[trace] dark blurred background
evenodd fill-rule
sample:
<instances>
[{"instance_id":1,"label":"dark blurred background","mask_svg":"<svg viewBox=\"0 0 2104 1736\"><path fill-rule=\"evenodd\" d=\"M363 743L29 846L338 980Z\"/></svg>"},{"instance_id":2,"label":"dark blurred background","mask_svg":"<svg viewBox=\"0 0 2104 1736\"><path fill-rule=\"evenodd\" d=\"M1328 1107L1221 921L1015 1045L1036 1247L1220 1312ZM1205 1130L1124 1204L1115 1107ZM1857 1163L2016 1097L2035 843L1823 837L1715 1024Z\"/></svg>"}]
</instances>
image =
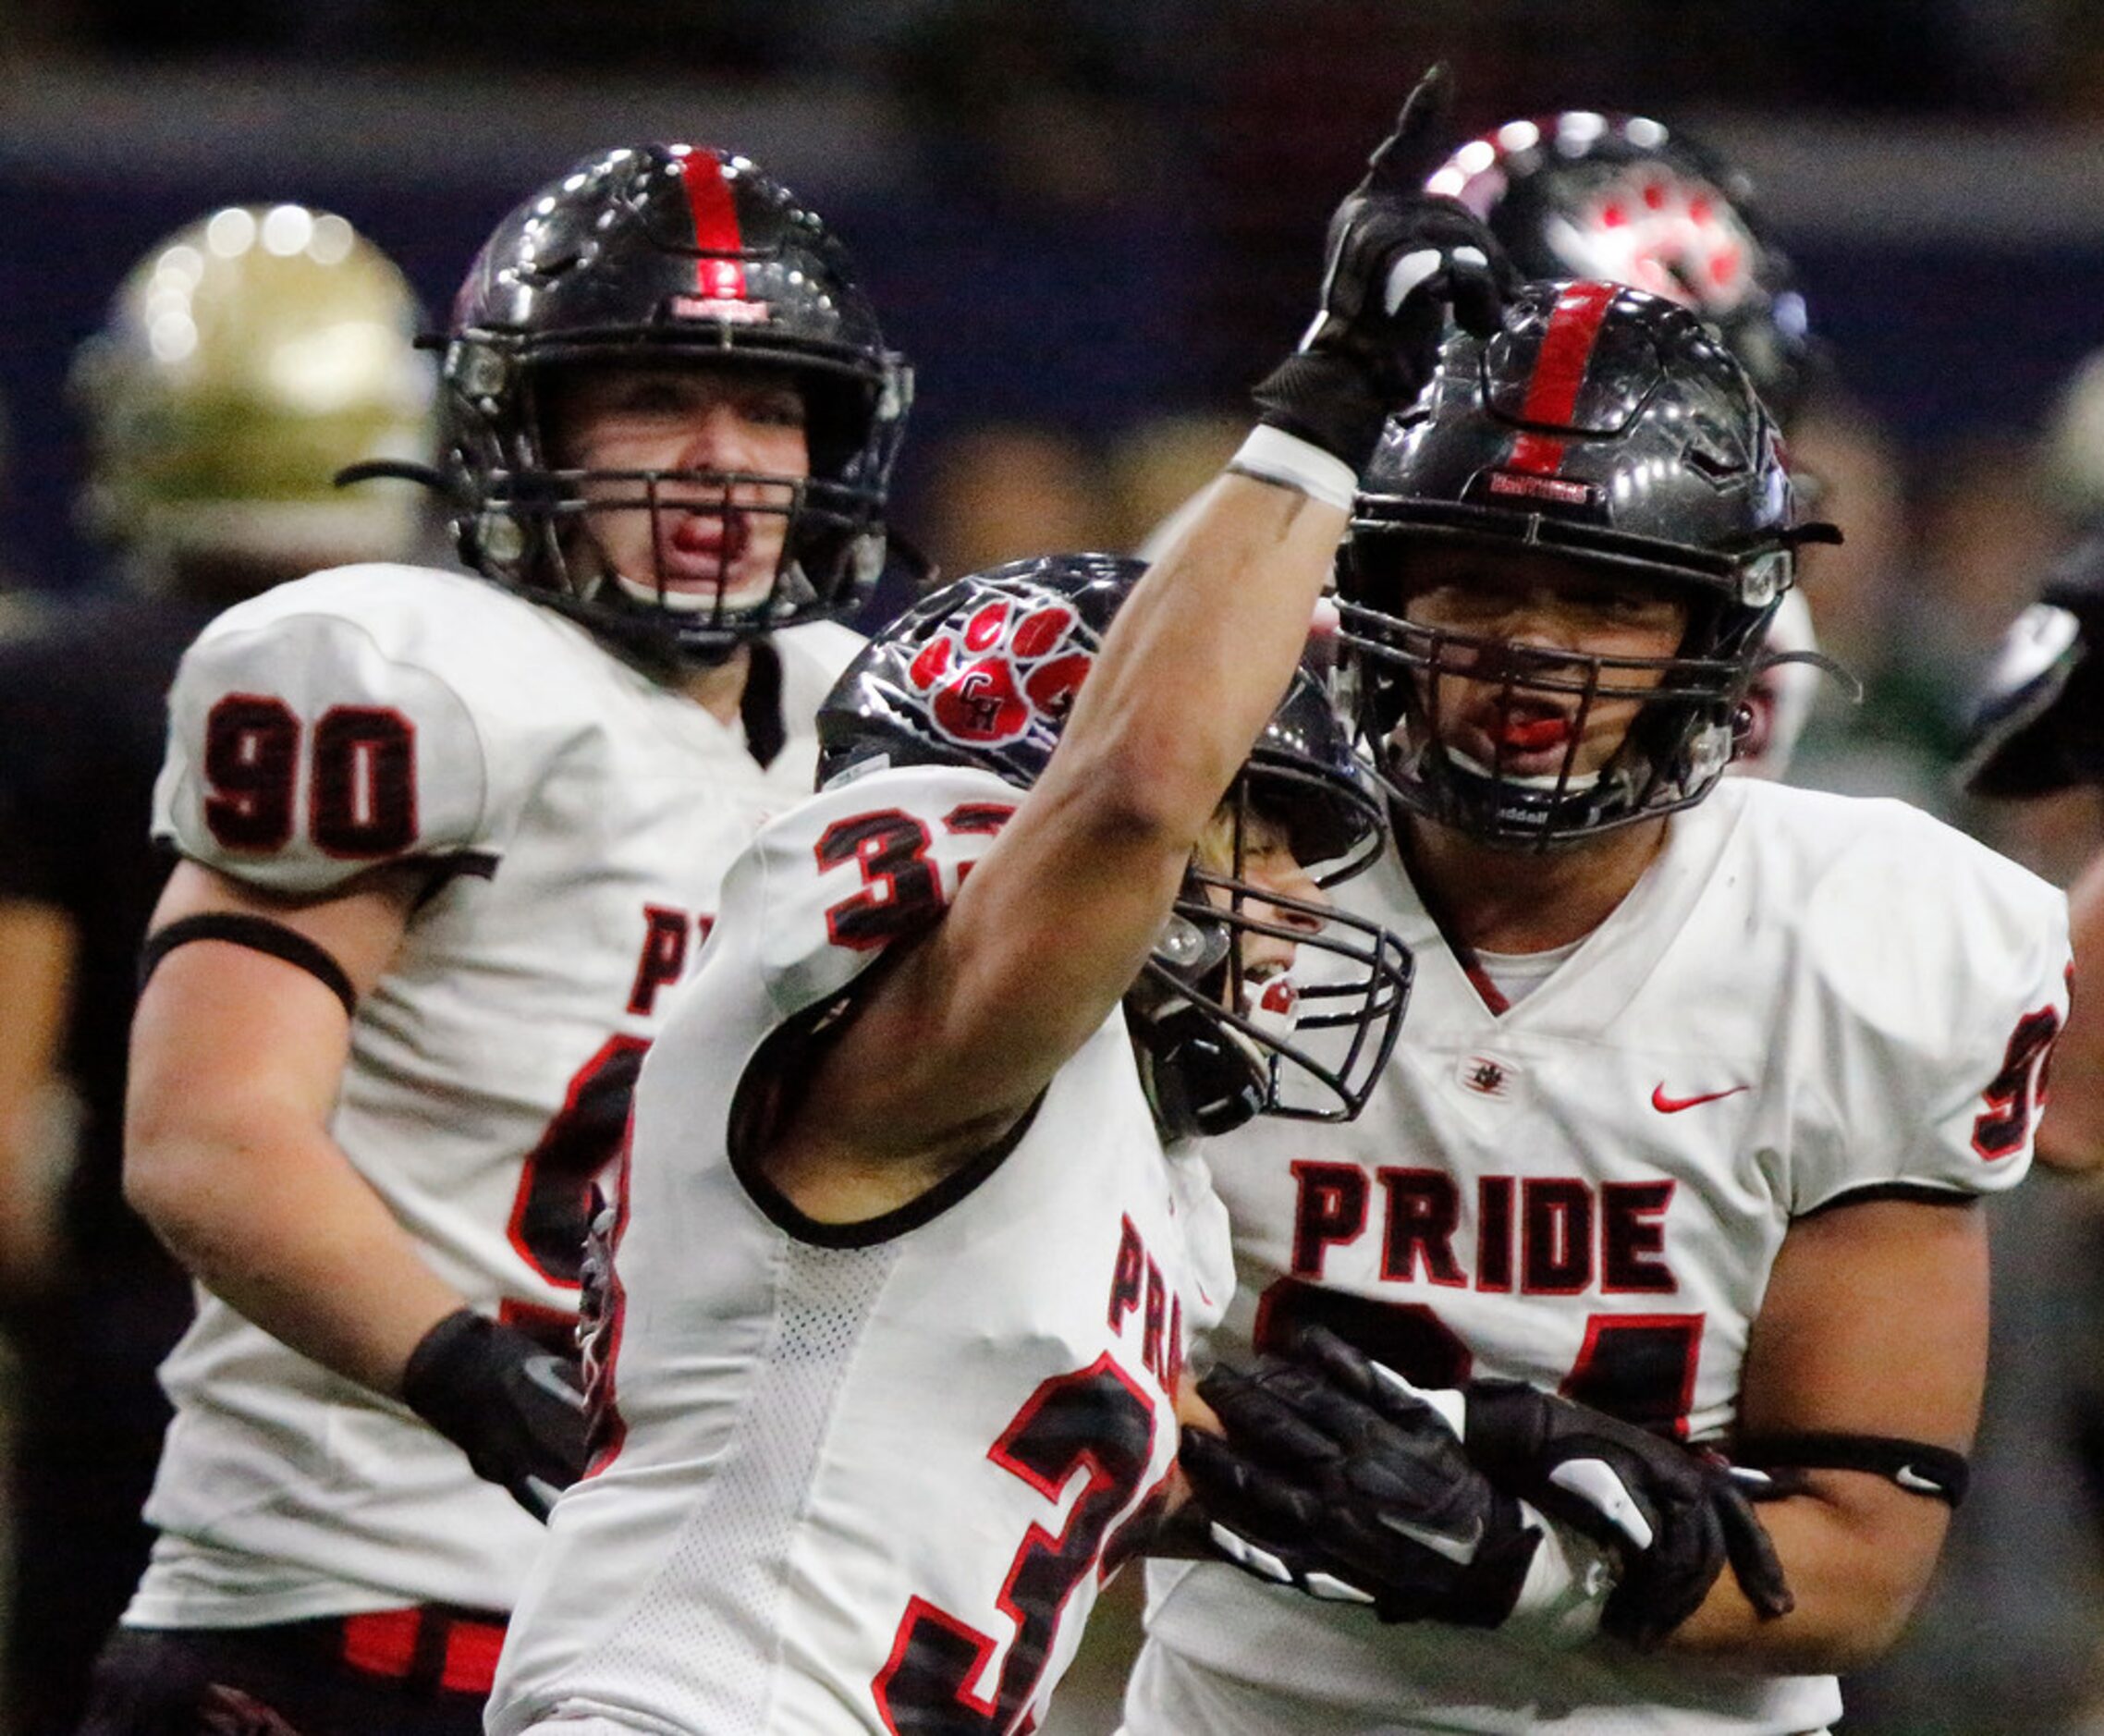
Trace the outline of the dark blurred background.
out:
<instances>
[{"instance_id":1,"label":"dark blurred background","mask_svg":"<svg viewBox=\"0 0 2104 1736\"><path fill-rule=\"evenodd\" d=\"M2059 388L2104 329L2104 10L2093 0L873 0L849 8L812 0L520 0L498 12L394 0L233 0L209 6L120 0L45 0L0 11L0 396L12 460L0 496L0 560L29 586L66 592L100 580L72 512L81 444L63 390L67 360L128 264L180 221L228 202L300 201L338 210L401 262L438 317L479 236L520 192L587 150L620 138L679 136L738 144L806 194L852 243L892 336L922 373L898 520L949 570L1059 543L1130 544L1229 440L1240 391L1299 327L1320 224L1417 67L1442 55L1458 68L1464 129L1570 106L1647 112L1703 136L1752 170L1837 365L1805 457L1849 481L1859 547L1815 575L1813 600L1834 647L1896 698L1841 727L1851 747L1828 781L1886 780L1940 802L1941 690L2016 606L2057 531L2036 451Z\"/></svg>"},{"instance_id":2,"label":"dark blurred background","mask_svg":"<svg viewBox=\"0 0 2104 1736\"><path fill-rule=\"evenodd\" d=\"M1929 491L1949 483L1948 452L2032 434L2074 360L2104 337L2104 12L2086 0L871 0L849 8L814 0L520 0L497 11L388 0L228 0L210 6L124 0L41 0L0 12L0 272L6 292L0 369L15 456L5 547L30 584L66 589L97 571L69 522L79 444L60 388L70 347L93 327L122 269L176 223L225 202L292 200L336 208L400 260L438 312L482 231L521 191L586 149L621 137L673 134L738 143L808 195L851 241L897 340L922 367L906 522L939 505L938 467L950 440L968 427L1011 423L1102 465L1142 423L1227 405L1299 324L1315 233L1415 67L1442 54L1458 67L1464 128L1572 105L1650 112L1696 130L1752 168L1839 362L1841 383Z\"/></svg>"},{"instance_id":3,"label":"dark blurred background","mask_svg":"<svg viewBox=\"0 0 2104 1736\"><path fill-rule=\"evenodd\" d=\"M658 136L739 146L805 194L853 247L893 341L917 362L921 383L895 520L950 571L1049 546L1131 545L1232 446L1242 392L1304 322L1322 222L1420 67L1442 55L1457 68L1463 130L1571 106L1649 113L1697 134L1750 169L1832 355L1833 373L1797 442L1852 540L1807 580L1822 636L1870 685L1865 707L1824 701L1800 765L1803 779L1954 808L1946 775L1966 684L2073 520L2104 506L2104 422L2071 447L2061 395L2080 360L2104 343L2104 7L2095 0L514 0L499 9L407 0L0 1L0 567L29 590L78 593L107 582L73 515L82 442L64 388L69 359L134 259L178 224L226 202L297 201L337 210L401 262L437 324L475 243L518 196L593 146ZM1997 1322L2015 1337L1984 1449L1997 1455L1905 1659L1859 1695L1849 1730L2032 1732L2082 1729L2098 1618L2098 1547L2056 1427L2049 1355L2096 1358L2095 1324L2061 1281L2090 1204L2045 1181L2003 1223L2004 1270L2040 1274ZM1957 814L2050 874L2068 874L2104 832L2086 793L2007 815Z\"/></svg>"}]
</instances>

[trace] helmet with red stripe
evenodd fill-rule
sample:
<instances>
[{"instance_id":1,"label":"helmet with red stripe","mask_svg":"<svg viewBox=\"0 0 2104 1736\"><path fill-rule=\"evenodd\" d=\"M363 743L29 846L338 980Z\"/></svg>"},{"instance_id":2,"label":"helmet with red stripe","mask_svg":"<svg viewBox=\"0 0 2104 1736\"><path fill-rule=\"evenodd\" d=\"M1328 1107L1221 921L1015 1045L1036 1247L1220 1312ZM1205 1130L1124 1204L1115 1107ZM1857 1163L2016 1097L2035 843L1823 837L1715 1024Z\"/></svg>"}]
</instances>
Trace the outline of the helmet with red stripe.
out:
<instances>
[{"instance_id":1,"label":"helmet with red stripe","mask_svg":"<svg viewBox=\"0 0 2104 1736\"><path fill-rule=\"evenodd\" d=\"M1800 523L1776 425L1713 330L1678 304L1614 284L1532 284L1508 310L1504 331L1486 343L1463 334L1450 337L1428 392L1388 427L1364 480L1339 572L1339 611L1360 717L1396 798L1410 809L1491 841L1536 847L1581 837L1698 801L1712 788L1746 721L1745 692L1765 660L1764 630L1792 580L1795 545L1835 538L1831 527ZM1491 637L1412 618L1414 590L1437 550L1466 586L1496 572L1571 576L1671 599L1685 619L1677 649L1661 656L1604 655L1583 645ZM1490 690L1504 714L1560 718L1560 763L1496 745L1465 752L1440 717L1440 695L1455 676ZM1633 704L1636 718L1605 764L1582 764L1579 745L1596 708Z\"/></svg>"},{"instance_id":2,"label":"helmet with red stripe","mask_svg":"<svg viewBox=\"0 0 2104 1736\"><path fill-rule=\"evenodd\" d=\"M887 348L846 250L814 212L749 160L719 150L661 144L612 149L585 159L520 204L498 225L470 270L455 302L444 368L443 430L458 542L469 564L607 630L642 630L689 654L717 655L746 636L852 609L884 564L887 484L911 393L911 370ZM555 385L591 369L703 365L792 382L801 401L810 460L808 477L679 469L610 471L565 469L549 414ZM728 516L735 511L779 514L788 521L773 584L756 599L719 585L703 606L657 580L617 584L585 544L584 513L663 512L676 506Z\"/></svg>"},{"instance_id":3,"label":"helmet with red stripe","mask_svg":"<svg viewBox=\"0 0 2104 1736\"><path fill-rule=\"evenodd\" d=\"M1219 1133L1258 1114L1335 1120L1355 1115L1381 1073L1406 1003L1412 962L1398 940L1366 921L1256 885L1244 874L1260 831L1277 837L1322 887L1370 866L1385 842L1380 803L1319 680L1300 670L1243 766L1153 956L1125 1003L1144 1083L1165 1136ZM943 586L865 645L818 711L822 786L901 764L972 765L1026 789L1043 774L1111 621L1146 568L1143 561L1104 555L1064 555L1018 561ZM1305 956L1290 979L1268 940L1287 942ZM1253 952L1266 950L1272 962L1251 966Z\"/></svg>"},{"instance_id":4,"label":"helmet with red stripe","mask_svg":"<svg viewBox=\"0 0 2104 1736\"><path fill-rule=\"evenodd\" d=\"M1691 306L1721 332L1769 409L1787 424L1798 411L1816 370L1804 299L1796 286L1792 265L1759 216L1749 177L1719 156L1654 119L1582 111L1511 121L1462 146L1427 181L1428 190L1457 198L1488 224L1523 276L1547 279L1590 278L1621 282Z\"/></svg>"}]
</instances>

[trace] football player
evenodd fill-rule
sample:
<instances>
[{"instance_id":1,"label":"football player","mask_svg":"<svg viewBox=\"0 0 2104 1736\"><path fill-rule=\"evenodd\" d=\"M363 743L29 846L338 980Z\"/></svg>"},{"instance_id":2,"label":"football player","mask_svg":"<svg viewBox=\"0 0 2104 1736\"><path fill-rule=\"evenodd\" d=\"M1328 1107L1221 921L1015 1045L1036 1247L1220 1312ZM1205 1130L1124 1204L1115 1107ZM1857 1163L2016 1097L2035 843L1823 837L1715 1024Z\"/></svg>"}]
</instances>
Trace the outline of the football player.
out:
<instances>
[{"instance_id":1,"label":"football player","mask_svg":"<svg viewBox=\"0 0 2104 1736\"><path fill-rule=\"evenodd\" d=\"M1402 1004L1401 957L1377 928L1329 916L1310 895L1317 866L1378 847L1348 740L1294 667L1381 415L1421 385L1449 300L1479 329L1495 318L1495 245L1468 214L1416 193L1440 82L1433 77L1332 225L1324 307L1302 348L1256 389L1264 418L1180 539L1149 568L1095 556L1018 563L938 592L864 652L822 712L822 793L765 831L728 877L722 926L643 1074L591 1342L597 1452L591 1473L561 1501L508 1642L492 1705L492 1731L924 1731L1034 1728L1109 1570L1149 1538L1175 1462L1175 1395L1190 1333L1226 1301L1225 1228L1192 1159L1165 1154L1164 1138L1285 1106L1332 1119L1351 1113L1379 1070ZM1332 961L1304 1017L1278 967L1294 948ZM1300 1059L1315 1033L1337 1040L1337 1065L1312 1070Z\"/></svg>"},{"instance_id":2,"label":"football player","mask_svg":"<svg viewBox=\"0 0 2104 1736\"><path fill-rule=\"evenodd\" d=\"M1985 1362L1987 1255L1977 1199L2023 1175L2051 1045L2067 1011L2065 906L2043 882L1910 808L1720 777L1766 624L1792 581L1794 549L1827 529L1799 521L1772 422L1728 352L1689 312L1633 289L1581 281L1529 287L1495 339L1451 338L1425 399L1391 423L1364 477L1339 579L1356 712L1397 806L1396 850L1345 891L1351 908L1394 929L1417 954L1411 1022L1363 1117L1344 1130L1254 1126L1207 1151L1234 1228L1241 1288L1228 1324L1243 1350L1300 1347L1312 1363L1202 1384L1241 1445L1186 1450L1195 1488L1253 1571L1339 1599L1320 1604L1212 1563L1150 1564L1150 1633L1125 1708L1132 1732L1531 1730L1810 1732L1841 1709L1834 1676L1888 1644L1924 1585L1963 1482ZM1771 1479L1753 1529L1726 1474L1698 1454L1716 1446ZM1385 1527L1321 1496L1375 1489ZM1457 1572L1450 1552L1468 1538L1495 1571ZM1490 1488L1454 1471L1459 1449Z\"/></svg>"},{"instance_id":3,"label":"football player","mask_svg":"<svg viewBox=\"0 0 2104 1736\"><path fill-rule=\"evenodd\" d=\"M2037 599L2009 629L1976 703L1971 747L1961 774L1973 794L2021 801L2104 782L2104 692L2099 692L2098 632L2104 630L2104 528L2096 519L2057 562ZM2067 1025L2056 1088L2038 1131L2038 1155L2058 1168L2085 1172L2104 1164L2104 1021L2087 995ZM2069 892L2076 950L2085 957L2104 957L2104 858L2091 862Z\"/></svg>"},{"instance_id":4,"label":"football player","mask_svg":"<svg viewBox=\"0 0 2104 1736\"><path fill-rule=\"evenodd\" d=\"M139 1580L152 1535L140 1519L169 1413L153 1373L192 1314L189 1280L120 1198L125 1050L140 943L169 865L148 839L153 778L165 745L165 697L182 651L221 606L327 563L410 556L427 527L409 490L333 491L335 471L359 460L429 457L435 369L411 347L420 322L414 296L394 263L338 214L282 204L226 209L177 228L146 252L117 289L104 327L80 348L73 376L90 453L82 514L107 547L120 583L49 609L0 645L0 1287L18 1382L8 1495L15 1577L0 1697L22 1736L69 1736L79 1718L91 1662ZM64 1083L79 1102L80 1122L55 1182L40 1185L36 1110Z\"/></svg>"},{"instance_id":5,"label":"football player","mask_svg":"<svg viewBox=\"0 0 2104 1736\"><path fill-rule=\"evenodd\" d=\"M1691 307L1720 334L1786 434L1799 422L1823 365L1792 263L1759 214L1751 180L1743 171L1681 131L1647 116L1572 110L1539 118L1514 118L1462 146L1429 177L1427 190L1455 198L1485 218L1522 275L1538 280L1595 279L1624 283ZM1745 698L1745 722L1736 737L1732 770L1775 779L1783 776L1816 696L1817 660L1800 654L1762 664ZM1818 640L1801 588L1786 592L1767 630L1771 651L1816 654Z\"/></svg>"},{"instance_id":6,"label":"football player","mask_svg":"<svg viewBox=\"0 0 2104 1736\"><path fill-rule=\"evenodd\" d=\"M582 1466L583 1426L572 1339L593 1177L615 1150L637 1063L717 910L722 873L765 819L810 788L815 706L858 642L829 617L854 605L884 554L887 480L910 392L838 240L795 196L743 157L682 145L644 145L588 157L502 220L471 269L455 306L442 366L443 477L468 572L373 563L316 573L227 611L187 652L175 682L153 829L182 856L155 913L131 1047L126 1191L205 1291L197 1322L162 1369L177 1413L146 1515L159 1532L151 1564L98 1669L92 1731L205 1728L239 1715L327 1732L475 1732L505 1620L555 1492Z\"/></svg>"}]
</instances>

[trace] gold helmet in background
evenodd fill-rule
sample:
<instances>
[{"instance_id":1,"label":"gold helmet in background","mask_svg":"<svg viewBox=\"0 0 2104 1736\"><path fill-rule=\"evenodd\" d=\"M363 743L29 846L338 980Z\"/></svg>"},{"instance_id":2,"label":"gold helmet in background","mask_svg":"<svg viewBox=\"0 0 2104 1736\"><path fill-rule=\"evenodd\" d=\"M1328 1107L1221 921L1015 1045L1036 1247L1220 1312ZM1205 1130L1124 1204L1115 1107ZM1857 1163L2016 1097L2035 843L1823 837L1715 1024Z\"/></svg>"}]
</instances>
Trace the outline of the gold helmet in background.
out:
<instances>
[{"instance_id":1,"label":"gold helmet in background","mask_svg":"<svg viewBox=\"0 0 2104 1736\"><path fill-rule=\"evenodd\" d=\"M435 364L411 347L421 321L414 293L397 266L342 217L295 204L227 207L178 229L144 255L116 292L104 329L80 347L71 384L87 420L91 452L81 509L87 527L161 575L196 562L255 569L259 583L355 559L399 557L410 554L426 524L421 491L391 483L336 489L335 473L362 459L429 460Z\"/></svg>"}]
</instances>

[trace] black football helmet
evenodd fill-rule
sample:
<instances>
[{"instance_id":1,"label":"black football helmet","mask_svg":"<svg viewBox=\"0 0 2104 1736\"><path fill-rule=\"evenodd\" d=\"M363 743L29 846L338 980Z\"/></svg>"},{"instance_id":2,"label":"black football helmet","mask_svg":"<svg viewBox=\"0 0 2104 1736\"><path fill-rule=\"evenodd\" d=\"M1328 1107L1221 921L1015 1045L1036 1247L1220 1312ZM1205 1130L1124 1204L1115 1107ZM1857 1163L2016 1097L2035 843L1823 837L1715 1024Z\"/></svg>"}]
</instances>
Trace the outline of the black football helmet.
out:
<instances>
[{"instance_id":1,"label":"black football helmet","mask_svg":"<svg viewBox=\"0 0 2104 1736\"><path fill-rule=\"evenodd\" d=\"M616 148L585 159L523 202L500 223L471 266L455 302L443 370L442 431L459 545L467 563L606 630L633 633L640 621L689 656L718 656L743 637L852 610L884 564L887 482L911 396L911 371L886 344L844 246L795 195L741 155L679 143ZM663 362L778 371L801 387L811 458L807 480L699 470L588 473L557 468L545 410L551 380L566 370ZM657 574L654 596L630 574L618 583L593 549L583 522L589 483L593 513L728 505L730 489L764 485L768 505L738 509L783 513L789 522L773 588L760 600L678 596Z\"/></svg>"},{"instance_id":2,"label":"black football helmet","mask_svg":"<svg viewBox=\"0 0 2104 1736\"><path fill-rule=\"evenodd\" d=\"M1408 996L1412 960L1399 941L1374 923L1259 886L1244 877L1243 835L1254 818L1278 825L1317 886L1332 886L1373 862L1384 844L1381 804L1318 682L1304 670L1297 673L1229 794L1223 859L1196 859L1157 947L1125 1002L1144 1079L1165 1137L1223 1132L1258 1113L1340 1121L1358 1113L1391 1050ZM949 584L921 602L863 649L818 711L821 786L891 765L972 764L1026 789L1041 776L1111 620L1146 567L1140 561L1100 554L1022 559ZM1290 940L1300 949L1291 974L1262 978L1244 968L1243 935Z\"/></svg>"},{"instance_id":3,"label":"black football helmet","mask_svg":"<svg viewBox=\"0 0 2104 1736\"><path fill-rule=\"evenodd\" d=\"M1775 424L1716 333L1678 304L1611 283L1531 284L1507 311L1504 332L1486 343L1462 333L1450 337L1426 395L1389 425L1364 479L1339 569L1339 614L1360 723L1395 799L1409 809L1491 842L1538 849L1694 804L1708 792L1730 758L1750 682L1767 661L1809 654L1763 651L1765 628L1792 581L1797 544L1839 539L1831 526L1799 523ZM1687 602L1687 628L1677 654L1663 658L1613 658L1491 640L1410 620L1406 598L1413 556L1432 546L1469 548L1492 560L1553 556L1649 581ZM1499 682L1504 698L1577 707L1560 771L1521 776L1498 752L1481 764L1442 740L1438 676ZM1597 773L1579 775L1575 764L1586 715L1602 699L1642 701L1642 710L1614 758Z\"/></svg>"},{"instance_id":4,"label":"black football helmet","mask_svg":"<svg viewBox=\"0 0 2104 1736\"><path fill-rule=\"evenodd\" d=\"M1487 222L1523 276L1543 279L1596 279L1623 283L1691 307L1719 330L1768 408L1787 426L1800 409L1817 369L1804 303L1791 263L1758 214L1749 177L1716 154L1650 117L1572 111L1544 117L1515 119L1462 146L1427 181L1427 190L1456 198Z\"/></svg>"}]
</instances>

